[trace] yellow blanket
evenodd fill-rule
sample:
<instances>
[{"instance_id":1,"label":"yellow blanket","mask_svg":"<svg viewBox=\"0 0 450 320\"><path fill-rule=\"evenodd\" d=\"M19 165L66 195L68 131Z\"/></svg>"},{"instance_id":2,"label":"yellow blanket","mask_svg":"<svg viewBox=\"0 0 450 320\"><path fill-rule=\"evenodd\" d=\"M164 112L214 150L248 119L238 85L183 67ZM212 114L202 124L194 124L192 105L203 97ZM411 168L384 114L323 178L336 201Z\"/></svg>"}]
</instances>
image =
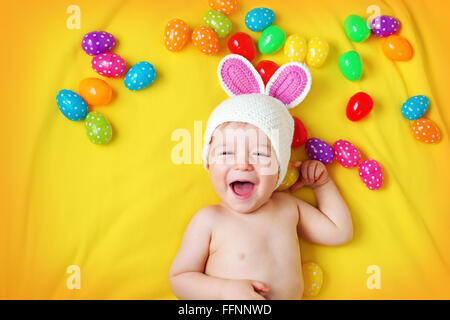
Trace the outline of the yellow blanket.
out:
<instances>
[{"instance_id":1,"label":"yellow blanket","mask_svg":"<svg viewBox=\"0 0 450 320\"><path fill-rule=\"evenodd\" d=\"M2 78L1 175L2 199L0 203L0 298L63 299L173 299L166 275L188 222L197 209L219 201L201 164L174 164L171 157L176 142L171 135L178 129L186 129L191 142L193 163L199 136L194 130L195 120L205 122L214 106L226 97L217 80L216 69L219 61L228 51L224 38L218 55L210 57L201 54L190 42L182 52L172 53L165 49L162 38L166 22L175 17L185 20L192 29L202 23L202 16L209 8L206 1L96 1L78 0L81 29L70 29L73 11L67 12L70 1L49 1L10 2L3 4L2 19L7 24L2 29ZM450 120L449 59L449 3L437 0L270 1L240 0L238 11L230 16L234 31L248 32L256 42L260 34L249 31L244 24L244 15L253 7L267 6L276 12L275 23L289 35L297 33L306 37L321 36L330 43L330 54L323 68L311 70L313 82L309 97L291 113L302 119L310 134L332 143L339 138L349 140L359 148L364 157L378 160L385 172L385 183L380 191L370 191L361 183L356 169L346 169L335 163L328 168L351 209L355 231L354 241L342 247L323 247L301 242L303 261L313 261L322 267L324 274L323 288L316 299L343 299L450 298L450 239L448 235L450 198L447 187L450 180L450 141L448 136ZM78 90L78 84L84 78L98 75L89 67L91 58L82 51L80 44L83 34L95 30L111 32L119 42L113 52L123 56L129 66L144 60L153 63L157 72L156 81L144 91L132 92L126 89L122 79L106 79L115 92L112 104L94 109L104 114L112 124L114 138L107 146L92 145L87 138L83 122L70 122L59 111L54 98L60 89ZM374 12L366 9L377 5L381 13L397 17L402 23L401 33L414 46L414 57L410 62L393 63L383 55L380 39L373 37L362 43L353 43L344 35L343 22L349 13L368 17ZM431 101L426 117L438 124L443 140L437 145L426 145L416 141L409 132L409 123L400 113L401 105L409 96L425 94ZM353 124L345 118L345 107L349 97L360 90L373 95L374 107L368 118ZM352 48L362 56L364 69L363 78L356 82L347 81L338 70L338 56ZM282 51L270 56L258 55L255 61L270 59L280 64L286 61ZM295 195L314 204L313 192L305 187ZM377 269L381 287L375 290L368 285ZM79 276L80 289L70 287L75 274ZM303 147L294 156L305 158Z\"/></svg>"}]
</instances>

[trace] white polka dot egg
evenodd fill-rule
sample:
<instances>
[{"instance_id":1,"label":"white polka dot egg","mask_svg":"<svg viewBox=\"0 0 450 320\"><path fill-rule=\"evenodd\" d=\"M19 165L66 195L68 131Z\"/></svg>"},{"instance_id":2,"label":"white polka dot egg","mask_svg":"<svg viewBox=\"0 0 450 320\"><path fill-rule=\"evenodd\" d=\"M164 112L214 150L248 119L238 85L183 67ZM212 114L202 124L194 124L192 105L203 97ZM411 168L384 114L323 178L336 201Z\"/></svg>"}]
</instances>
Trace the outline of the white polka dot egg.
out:
<instances>
[{"instance_id":1,"label":"white polka dot egg","mask_svg":"<svg viewBox=\"0 0 450 320\"><path fill-rule=\"evenodd\" d=\"M380 189L383 183L383 178L384 180L383 173L381 167L377 161L372 159L369 159L362 162L359 167L359 174L362 181L370 190L376 190Z\"/></svg>"},{"instance_id":2,"label":"white polka dot egg","mask_svg":"<svg viewBox=\"0 0 450 320\"><path fill-rule=\"evenodd\" d=\"M302 264L303 277L304 283L304 296L309 297L317 296L322 288L323 280L323 272L319 265L313 262L307 262Z\"/></svg>"},{"instance_id":3,"label":"white polka dot egg","mask_svg":"<svg viewBox=\"0 0 450 320\"><path fill-rule=\"evenodd\" d=\"M220 12L213 10L208 10L203 17L203 18L205 25L213 29L216 33L219 38L223 38L227 36L231 30L232 28L232 24L228 17L224 14Z\"/></svg>"},{"instance_id":4,"label":"white polka dot egg","mask_svg":"<svg viewBox=\"0 0 450 320\"><path fill-rule=\"evenodd\" d=\"M360 163L361 159L360 153L356 147L351 143L345 140L337 140L333 145L334 155L338 163L339 163L346 168L352 168L356 166Z\"/></svg>"},{"instance_id":5,"label":"white polka dot egg","mask_svg":"<svg viewBox=\"0 0 450 320\"><path fill-rule=\"evenodd\" d=\"M88 111L87 105L83 98L72 90L63 89L58 92L56 98L57 104L62 114L68 119L73 121L77 121L81 120L85 118Z\"/></svg>"},{"instance_id":6,"label":"white polka dot egg","mask_svg":"<svg viewBox=\"0 0 450 320\"><path fill-rule=\"evenodd\" d=\"M112 136L112 129L110 124L106 118L100 113L95 111L93 111L88 113L85 120L85 127L87 135L90 141L95 144L107 144L111 140Z\"/></svg>"},{"instance_id":7,"label":"white polka dot egg","mask_svg":"<svg viewBox=\"0 0 450 320\"><path fill-rule=\"evenodd\" d=\"M121 76L125 73L126 64L123 58L117 54L109 53L105 53L94 56L91 62L91 65L94 71L103 76L111 78L116 78Z\"/></svg>"},{"instance_id":8,"label":"white polka dot egg","mask_svg":"<svg viewBox=\"0 0 450 320\"><path fill-rule=\"evenodd\" d=\"M258 32L263 30L272 24L275 18L274 12L270 9L261 7L262 8L255 8L251 10L246 14L245 19L245 26L252 31Z\"/></svg>"},{"instance_id":9,"label":"white polka dot egg","mask_svg":"<svg viewBox=\"0 0 450 320\"><path fill-rule=\"evenodd\" d=\"M125 85L129 90L134 91L143 89L150 85L155 79L156 73L155 69L151 63L143 61L136 64L130 68L125 77L124 82Z\"/></svg>"}]
</instances>

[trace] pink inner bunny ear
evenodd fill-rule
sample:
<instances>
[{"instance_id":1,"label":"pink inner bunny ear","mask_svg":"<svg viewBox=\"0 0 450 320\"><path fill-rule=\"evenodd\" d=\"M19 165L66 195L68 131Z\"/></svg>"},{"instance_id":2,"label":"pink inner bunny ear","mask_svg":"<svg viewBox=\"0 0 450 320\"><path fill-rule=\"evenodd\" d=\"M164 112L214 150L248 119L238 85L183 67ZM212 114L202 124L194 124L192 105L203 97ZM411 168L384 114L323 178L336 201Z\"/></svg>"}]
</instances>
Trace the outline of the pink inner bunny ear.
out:
<instances>
[{"instance_id":1,"label":"pink inner bunny ear","mask_svg":"<svg viewBox=\"0 0 450 320\"><path fill-rule=\"evenodd\" d=\"M283 102L287 108L292 108L299 104L307 95L311 87L311 75L308 68L303 64L296 62L291 62L282 66L273 74L266 87L266 94L276 98Z\"/></svg>"},{"instance_id":2,"label":"pink inner bunny ear","mask_svg":"<svg viewBox=\"0 0 450 320\"><path fill-rule=\"evenodd\" d=\"M264 84L259 74L250 62L242 56L234 54L230 54L223 58L218 67L218 75L221 84L226 93L230 96L254 93L264 93Z\"/></svg>"}]
</instances>

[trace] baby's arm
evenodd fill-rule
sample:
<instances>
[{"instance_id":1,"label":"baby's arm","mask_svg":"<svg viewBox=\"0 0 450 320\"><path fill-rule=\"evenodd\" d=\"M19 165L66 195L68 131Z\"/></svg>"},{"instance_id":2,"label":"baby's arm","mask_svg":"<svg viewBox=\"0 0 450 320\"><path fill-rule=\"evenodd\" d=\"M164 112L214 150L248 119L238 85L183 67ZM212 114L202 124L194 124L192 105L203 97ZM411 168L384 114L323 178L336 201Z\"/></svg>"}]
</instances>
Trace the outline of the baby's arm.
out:
<instances>
[{"instance_id":1,"label":"baby's arm","mask_svg":"<svg viewBox=\"0 0 450 320\"><path fill-rule=\"evenodd\" d=\"M301 237L308 241L319 244L328 245L340 245L349 242L353 236L353 229L352 222L349 210L339 191L334 183L328 175L325 167L321 162L309 160L302 163L296 162L294 166L299 167L301 179L290 189L294 191L302 186L307 185L313 186L317 201L318 209L295 197L299 213L299 217L298 232Z\"/></svg>"}]
</instances>

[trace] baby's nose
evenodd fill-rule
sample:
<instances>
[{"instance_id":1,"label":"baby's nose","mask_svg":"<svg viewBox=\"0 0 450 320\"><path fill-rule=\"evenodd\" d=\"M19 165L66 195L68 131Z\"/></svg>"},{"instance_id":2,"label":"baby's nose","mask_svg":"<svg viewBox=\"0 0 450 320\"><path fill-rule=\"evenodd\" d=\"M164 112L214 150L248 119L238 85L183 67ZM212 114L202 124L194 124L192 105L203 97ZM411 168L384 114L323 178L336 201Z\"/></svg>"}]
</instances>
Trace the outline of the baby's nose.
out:
<instances>
[{"instance_id":1,"label":"baby's nose","mask_svg":"<svg viewBox=\"0 0 450 320\"><path fill-rule=\"evenodd\" d=\"M236 170L247 171L253 170L253 167L249 160L249 157L247 153L243 154L239 154L237 158L234 167Z\"/></svg>"}]
</instances>

